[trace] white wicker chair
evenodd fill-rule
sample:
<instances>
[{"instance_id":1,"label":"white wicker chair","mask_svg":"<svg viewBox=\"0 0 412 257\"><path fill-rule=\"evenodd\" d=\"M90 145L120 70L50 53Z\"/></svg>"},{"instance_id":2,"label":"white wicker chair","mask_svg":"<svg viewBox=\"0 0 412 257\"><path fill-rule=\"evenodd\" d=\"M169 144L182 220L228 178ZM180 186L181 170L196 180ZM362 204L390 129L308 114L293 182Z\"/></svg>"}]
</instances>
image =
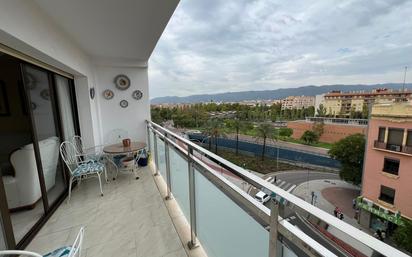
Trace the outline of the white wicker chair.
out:
<instances>
[{"instance_id":1,"label":"white wicker chair","mask_svg":"<svg viewBox=\"0 0 412 257\"><path fill-rule=\"evenodd\" d=\"M63 160L70 171L69 189L69 193L68 202L70 201L71 195L71 191L72 183L77 180L79 183L84 179L97 176L99 183L101 195L103 197L103 193L101 179L101 173L104 172L106 173L106 168L104 164L99 160L87 160L85 157L85 160L81 160L82 158L82 154L78 153L74 144L68 141L64 141L60 146L60 153Z\"/></svg>"},{"instance_id":2,"label":"white wicker chair","mask_svg":"<svg viewBox=\"0 0 412 257\"><path fill-rule=\"evenodd\" d=\"M36 257L81 257L81 250L83 242L84 234L84 229L85 228L81 227L72 246L67 246L61 247L51 252L44 255L39 254L34 252L21 250L1 250L0 252L0 256L14 255L18 255Z\"/></svg>"}]
</instances>

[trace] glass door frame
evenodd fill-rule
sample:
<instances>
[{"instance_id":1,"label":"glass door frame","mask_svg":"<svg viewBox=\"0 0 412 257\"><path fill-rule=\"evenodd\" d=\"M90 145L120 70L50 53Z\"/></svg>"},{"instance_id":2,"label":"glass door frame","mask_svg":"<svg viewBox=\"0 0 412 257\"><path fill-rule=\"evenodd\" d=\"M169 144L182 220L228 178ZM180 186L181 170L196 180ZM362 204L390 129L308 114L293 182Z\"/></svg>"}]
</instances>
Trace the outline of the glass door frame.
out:
<instances>
[{"instance_id":1,"label":"glass door frame","mask_svg":"<svg viewBox=\"0 0 412 257\"><path fill-rule=\"evenodd\" d=\"M57 168L56 172L63 172L64 189L53 203L49 204L39 147L39 143L36 131L36 126L33 111L31 107L30 95L28 92L27 82L25 79L23 67L28 66L46 73L48 78L48 87L50 94L50 98L56 133L56 135L62 143L64 139L63 126L56 91L56 83L55 74L68 79L71 105L73 116L73 124L77 135L80 135L80 130L78 113L74 80L43 68L24 61L16 57L16 61L19 62L19 72L20 78L15 79L22 79L24 91L22 95L24 103L28 113L28 118L31 128L31 134L39 180L39 184L41 191L41 200L43 204L44 213L41 217L30 229L18 243L16 241L11 220L11 216L8 208L6 195L2 179L0 179L0 207L1 223L0 230L3 229L4 239L8 249L24 249L35 236L51 216L64 200L68 193L68 171L62 161L59 153L60 168Z\"/></svg>"}]
</instances>

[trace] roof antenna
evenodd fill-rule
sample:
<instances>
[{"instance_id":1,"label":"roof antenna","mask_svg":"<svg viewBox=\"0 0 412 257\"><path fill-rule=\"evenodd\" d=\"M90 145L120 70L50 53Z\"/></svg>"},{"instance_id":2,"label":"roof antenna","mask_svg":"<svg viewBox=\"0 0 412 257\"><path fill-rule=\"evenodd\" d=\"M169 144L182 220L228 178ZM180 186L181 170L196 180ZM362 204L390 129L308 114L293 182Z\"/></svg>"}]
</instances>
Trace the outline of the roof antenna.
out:
<instances>
[{"instance_id":1,"label":"roof antenna","mask_svg":"<svg viewBox=\"0 0 412 257\"><path fill-rule=\"evenodd\" d=\"M402 90L404 93L405 89L406 76L407 70L407 66L405 66L404 77Z\"/></svg>"},{"instance_id":2,"label":"roof antenna","mask_svg":"<svg viewBox=\"0 0 412 257\"><path fill-rule=\"evenodd\" d=\"M406 75L407 71L407 66L405 66L404 71L404 77L402 89L401 96L402 94L401 101L405 102L408 101L407 98L407 94L405 92Z\"/></svg>"}]
</instances>

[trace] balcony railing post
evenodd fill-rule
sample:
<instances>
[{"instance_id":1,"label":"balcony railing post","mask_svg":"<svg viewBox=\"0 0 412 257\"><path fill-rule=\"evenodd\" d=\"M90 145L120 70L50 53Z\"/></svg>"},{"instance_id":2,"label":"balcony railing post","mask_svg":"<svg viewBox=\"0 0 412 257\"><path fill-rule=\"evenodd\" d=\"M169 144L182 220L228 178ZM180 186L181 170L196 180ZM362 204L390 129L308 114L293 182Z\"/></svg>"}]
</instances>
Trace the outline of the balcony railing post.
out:
<instances>
[{"instance_id":1,"label":"balcony railing post","mask_svg":"<svg viewBox=\"0 0 412 257\"><path fill-rule=\"evenodd\" d=\"M193 148L190 146L188 146L188 170L189 186L189 190L190 212L190 223L191 235L191 239L188 243L189 250L197 247L198 245L196 235L197 237L196 219L196 215L195 184L194 163L191 156L193 155Z\"/></svg>"},{"instance_id":2,"label":"balcony railing post","mask_svg":"<svg viewBox=\"0 0 412 257\"><path fill-rule=\"evenodd\" d=\"M165 141L164 139L165 147L165 153L166 171L166 176L167 190L167 194L165 199L168 200L172 199L171 190L171 179L170 166L170 162L169 147L170 147L169 143L167 139L167 134L165 134Z\"/></svg>"},{"instance_id":3,"label":"balcony railing post","mask_svg":"<svg viewBox=\"0 0 412 257\"><path fill-rule=\"evenodd\" d=\"M270 221L269 243L269 257L275 257L277 256L278 238L278 225L279 209L280 203L272 199Z\"/></svg>"},{"instance_id":4,"label":"balcony railing post","mask_svg":"<svg viewBox=\"0 0 412 257\"><path fill-rule=\"evenodd\" d=\"M154 149L155 165L155 174L153 175L157 176L159 175L158 168L158 158L157 143L157 139L156 134L153 129Z\"/></svg>"},{"instance_id":5,"label":"balcony railing post","mask_svg":"<svg viewBox=\"0 0 412 257\"><path fill-rule=\"evenodd\" d=\"M150 152L154 149L151 149L151 145L150 134L150 130L149 123L146 124L147 134L147 139L148 145L147 143L149 151Z\"/></svg>"}]
</instances>

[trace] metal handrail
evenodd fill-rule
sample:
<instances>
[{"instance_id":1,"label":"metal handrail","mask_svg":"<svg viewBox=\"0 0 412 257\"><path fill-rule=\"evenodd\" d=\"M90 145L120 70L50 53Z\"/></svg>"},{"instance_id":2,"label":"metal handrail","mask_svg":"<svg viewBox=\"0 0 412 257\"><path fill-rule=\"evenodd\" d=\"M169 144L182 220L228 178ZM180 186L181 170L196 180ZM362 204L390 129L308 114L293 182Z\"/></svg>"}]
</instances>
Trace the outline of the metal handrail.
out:
<instances>
[{"instance_id":1,"label":"metal handrail","mask_svg":"<svg viewBox=\"0 0 412 257\"><path fill-rule=\"evenodd\" d=\"M215 161L225 168L228 169L236 175L240 177L247 182L258 188L264 187L289 202L295 206L324 221L342 232L372 249L386 256L410 257L408 255L391 246L356 228L351 225L312 205L292 194L270 183L240 167L190 141L151 121L147 121L148 125L165 133L177 139L197 151L205 155L210 159Z\"/></svg>"}]
</instances>

